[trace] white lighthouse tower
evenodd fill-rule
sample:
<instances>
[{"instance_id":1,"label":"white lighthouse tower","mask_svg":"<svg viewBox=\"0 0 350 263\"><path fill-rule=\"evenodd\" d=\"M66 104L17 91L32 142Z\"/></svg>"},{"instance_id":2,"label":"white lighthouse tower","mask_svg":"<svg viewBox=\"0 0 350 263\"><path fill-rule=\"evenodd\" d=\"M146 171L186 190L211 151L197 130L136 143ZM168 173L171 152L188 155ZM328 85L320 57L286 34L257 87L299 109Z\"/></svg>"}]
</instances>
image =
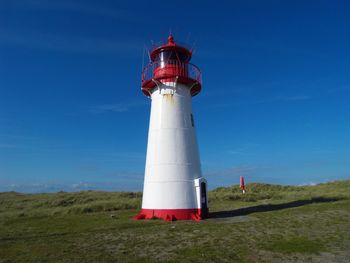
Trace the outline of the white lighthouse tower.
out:
<instances>
[{"instance_id":1,"label":"white lighthouse tower","mask_svg":"<svg viewBox=\"0 0 350 263\"><path fill-rule=\"evenodd\" d=\"M145 67L142 74L142 90L145 95L151 98L151 112L149 130L142 205L142 209L135 219L142 219L161 218L168 221L179 220L199 220L208 216L207 183L202 176L196 135L194 118L192 110L192 97L198 94L201 90L201 74L199 68L189 62L192 55L192 50L176 43L170 34L167 42L150 49L150 64Z\"/></svg>"}]
</instances>

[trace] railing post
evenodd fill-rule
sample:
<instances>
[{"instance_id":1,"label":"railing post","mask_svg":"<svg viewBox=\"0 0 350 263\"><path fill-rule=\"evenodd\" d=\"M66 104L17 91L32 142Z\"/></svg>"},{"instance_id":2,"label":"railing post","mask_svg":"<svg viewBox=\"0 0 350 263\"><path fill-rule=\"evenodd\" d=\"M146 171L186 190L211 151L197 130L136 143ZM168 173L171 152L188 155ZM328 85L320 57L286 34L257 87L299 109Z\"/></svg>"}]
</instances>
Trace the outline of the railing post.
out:
<instances>
[{"instance_id":1,"label":"railing post","mask_svg":"<svg viewBox=\"0 0 350 263\"><path fill-rule=\"evenodd\" d=\"M201 83L201 74L199 69L194 65L190 63L186 63L176 60L169 60L165 61L157 61L149 63L143 70L142 75L142 83L146 82L154 78L155 78L155 71L160 68L164 63L165 67L169 66L169 71L166 70L163 72L170 76L164 76L165 77L173 77L178 76L194 80L200 83ZM172 74L175 76L171 76Z\"/></svg>"}]
</instances>

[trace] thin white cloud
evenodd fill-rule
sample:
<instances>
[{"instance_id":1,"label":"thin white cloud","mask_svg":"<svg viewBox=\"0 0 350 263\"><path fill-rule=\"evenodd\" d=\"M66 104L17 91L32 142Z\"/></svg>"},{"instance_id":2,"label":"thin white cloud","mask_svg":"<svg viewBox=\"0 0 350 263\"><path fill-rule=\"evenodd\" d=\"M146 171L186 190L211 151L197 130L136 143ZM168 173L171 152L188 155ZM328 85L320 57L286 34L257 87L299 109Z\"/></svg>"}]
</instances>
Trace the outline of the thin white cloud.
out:
<instances>
[{"instance_id":1,"label":"thin white cloud","mask_svg":"<svg viewBox=\"0 0 350 263\"><path fill-rule=\"evenodd\" d=\"M325 149L315 149L311 151L312 154L327 155L331 155L336 154L336 151L335 150Z\"/></svg>"},{"instance_id":2,"label":"thin white cloud","mask_svg":"<svg viewBox=\"0 0 350 263\"><path fill-rule=\"evenodd\" d=\"M254 174L258 171L262 169L264 169L264 167L257 166L253 165L241 165L237 166L224 169L220 169L212 171L209 171L205 174L209 177L237 177L243 175L250 175Z\"/></svg>"},{"instance_id":3,"label":"thin white cloud","mask_svg":"<svg viewBox=\"0 0 350 263\"><path fill-rule=\"evenodd\" d=\"M133 108L145 105L145 103L117 103L115 104L107 104L97 105L90 107L88 111L91 113L98 114L110 112L120 113L127 112Z\"/></svg>"},{"instance_id":4,"label":"thin white cloud","mask_svg":"<svg viewBox=\"0 0 350 263\"><path fill-rule=\"evenodd\" d=\"M6 138L22 140L34 140L39 138L31 136L30 136L19 134L6 134L0 133L0 139L1 137Z\"/></svg>"},{"instance_id":5,"label":"thin white cloud","mask_svg":"<svg viewBox=\"0 0 350 263\"><path fill-rule=\"evenodd\" d=\"M270 99L270 101L299 101L308 100L312 98L311 96L305 95L294 95L292 96L277 96ZM267 101L269 101L268 99Z\"/></svg>"},{"instance_id":6,"label":"thin white cloud","mask_svg":"<svg viewBox=\"0 0 350 263\"><path fill-rule=\"evenodd\" d=\"M51 31L45 32L32 27L30 23L25 24L25 20L23 24L20 28L14 27L15 23L4 23L0 24L0 46L14 46L28 48L71 52L80 53L84 53L89 52L127 54L131 56L134 54L139 56L142 51L142 41L138 39L123 38L118 35L110 38L79 36L75 34L68 35ZM48 1L44 0L24 0L20 1L0 1L0 10L13 10L22 9L29 12L42 11L46 12L57 12L63 11L65 15L68 12L76 12L90 16L98 16L112 18L125 21L137 20L139 16L134 16L132 12L111 6L104 6L101 4L90 4L83 1L52 0Z\"/></svg>"},{"instance_id":7,"label":"thin white cloud","mask_svg":"<svg viewBox=\"0 0 350 263\"><path fill-rule=\"evenodd\" d=\"M87 190L110 191L138 191L142 190L142 185L143 179L140 175L140 179L126 178L109 178L108 180L95 182L89 181L83 181L59 183L49 182L22 183L16 183L0 184L0 192L14 191L18 192L27 193L54 192L64 191L71 192L82 191Z\"/></svg>"},{"instance_id":8,"label":"thin white cloud","mask_svg":"<svg viewBox=\"0 0 350 263\"><path fill-rule=\"evenodd\" d=\"M251 59L252 52L256 53L277 52L283 56L288 56L292 55L301 59L314 58L329 59L334 57L331 55L322 48L313 46L311 49L309 46L303 46L297 47L287 42L267 42L263 40L258 41L258 40L251 41L251 39L247 39L241 38L241 40L228 40L223 42L220 37L217 37L217 43L212 42L212 46L220 46L220 49L214 49L211 47L202 47L200 51L196 56L201 58L209 60L213 59L218 60L235 60L245 58Z\"/></svg>"},{"instance_id":9,"label":"thin white cloud","mask_svg":"<svg viewBox=\"0 0 350 263\"><path fill-rule=\"evenodd\" d=\"M84 189L92 187L93 189L93 186L85 182L78 182L80 183L75 183L71 184L71 187L74 189Z\"/></svg>"},{"instance_id":10,"label":"thin white cloud","mask_svg":"<svg viewBox=\"0 0 350 263\"><path fill-rule=\"evenodd\" d=\"M14 148L18 148L18 145L5 143L0 143L0 149L7 149Z\"/></svg>"},{"instance_id":11,"label":"thin white cloud","mask_svg":"<svg viewBox=\"0 0 350 263\"><path fill-rule=\"evenodd\" d=\"M84 37L64 35L50 33L46 33L32 30L22 32L14 30L9 30L4 28L0 28L0 45L5 46L15 46L27 48L60 51L79 53L107 53L135 55L139 55L142 51L142 47L139 41L135 40L133 41L124 39L120 40L106 39L94 37Z\"/></svg>"},{"instance_id":12,"label":"thin white cloud","mask_svg":"<svg viewBox=\"0 0 350 263\"><path fill-rule=\"evenodd\" d=\"M227 153L231 155L237 155L248 156L255 155L256 147L257 149L260 145L261 144L253 143L246 143L239 145L239 147L227 150Z\"/></svg>"},{"instance_id":13,"label":"thin white cloud","mask_svg":"<svg viewBox=\"0 0 350 263\"><path fill-rule=\"evenodd\" d=\"M214 108L225 108L234 106L251 105L266 104L270 103L283 102L288 102L292 103L295 102L300 102L310 100L312 99L312 96L306 95L290 95L288 96L284 95L280 95L278 96L273 96L265 98L259 99L248 99L244 101L242 98L240 101L232 102L227 102L212 104L209 105L209 107Z\"/></svg>"},{"instance_id":14,"label":"thin white cloud","mask_svg":"<svg viewBox=\"0 0 350 263\"><path fill-rule=\"evenodd\" d=\"M61 12L59 11L67 12L71 12L89 15L93 15L97 16L106 17L119 20L132 21L138 20L138 16L133 15L133 12L124 9L118 8L111 6L103 6L103 3L90 4L85 1L63 0L24 0L20 1L13 1L1 2L0 5L1 9L23 9L33 11L48 11Z\"/></svg>"},{"instance_id":15,"label":"thin white cloud","mask_svg":"<svg viewBox=\"0 0 350 263\"><path fill-rule=\"evenodd\" d=\"M277 95L275 96L274 96L263 98L259 100L253 100L245 102L242 103L244 104L261 104L277 102L293 102L304 101L312 99L312 96L306 95Z\"/></svg>"},{"instance_id":16,"label":"thin white cloud","mask_svg":"<svg viewBox=\"0 0 350 263\"><path fill-rule=\"evenodd\" d=\"M342 86L332 87L334 88L329 88L327 92L330 94L335 93L341 92L345 92L350 91L350 85L340 85Z\"/></svg>"},{"instance_id":17,"label":"thin white cloud","mask_svg":"<svg viewBox=\"0 0 350 263\"><path fill-rule=\"evenodd\" d=\"M300 186L314 186L318 184L318 183L312 181L310 182L304 183L297 185Z\"/></svg>"},{"instance_id":18,"label":"thin white cloud","mask_svg":"<svg viewBox=\"0 0 350 263\"><path fill-rule=\"evenodd\" d=\"M91 112L94 113L115 112L125 112L129 111L129 109L133 106L126 104L106 104L104 105L98 105L91 108Z\"/></svg>"}]
</instances>

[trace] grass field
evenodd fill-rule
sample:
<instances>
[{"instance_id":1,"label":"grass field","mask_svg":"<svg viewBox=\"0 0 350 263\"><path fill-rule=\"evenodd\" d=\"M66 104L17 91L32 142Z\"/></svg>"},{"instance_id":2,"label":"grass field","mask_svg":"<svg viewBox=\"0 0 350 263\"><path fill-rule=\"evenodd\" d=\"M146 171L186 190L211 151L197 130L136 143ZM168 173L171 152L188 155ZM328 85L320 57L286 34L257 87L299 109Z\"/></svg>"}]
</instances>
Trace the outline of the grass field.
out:
<instances>
[{"instance_id":1,"label":"grass field","mask_svg":"<svg viewBox=\"0 0 350 263\"><path fill-rule=\"evenodd\" d=\"M121 192L117 193L88 191L73 193L62 192L51 194L23 194L12 192L0 193L0 262L350 262L350 180L302 187L259 184L249 184L245 195L241 194L238 186L215 189L209 193L209 204L212 218L198 222L186 221L166 222L159 220L137 221L130 218L137 213L141 203L141 193Z\"/></svg>"}]
</instances>

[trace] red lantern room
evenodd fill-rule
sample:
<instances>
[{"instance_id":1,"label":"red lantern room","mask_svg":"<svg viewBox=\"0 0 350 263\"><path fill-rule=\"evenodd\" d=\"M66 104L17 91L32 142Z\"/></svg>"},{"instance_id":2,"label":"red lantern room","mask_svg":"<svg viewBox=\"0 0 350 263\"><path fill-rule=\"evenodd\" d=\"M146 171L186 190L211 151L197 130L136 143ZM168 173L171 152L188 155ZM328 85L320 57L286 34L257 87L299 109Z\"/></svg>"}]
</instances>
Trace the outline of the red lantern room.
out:
<instances>
[{"instance_id":1,"label":"red lantern room","mask_svg":"<svg viewBox=\"0 0 350 263\"><path fill-rule=\"evenodd\" d=\"M153 89L157 87L157 81L162 83L171 82L177 82L185 84L189 86L192 96L197 95L201 90L201 74L199 68L189 62L193 51L184 46L176 43L172 35L169 35L167 43L153 47L150 51L150 56L151 62L143 69L142 76L142 91L145 95L150 97Z\"/></svg>"}]
</instances>

